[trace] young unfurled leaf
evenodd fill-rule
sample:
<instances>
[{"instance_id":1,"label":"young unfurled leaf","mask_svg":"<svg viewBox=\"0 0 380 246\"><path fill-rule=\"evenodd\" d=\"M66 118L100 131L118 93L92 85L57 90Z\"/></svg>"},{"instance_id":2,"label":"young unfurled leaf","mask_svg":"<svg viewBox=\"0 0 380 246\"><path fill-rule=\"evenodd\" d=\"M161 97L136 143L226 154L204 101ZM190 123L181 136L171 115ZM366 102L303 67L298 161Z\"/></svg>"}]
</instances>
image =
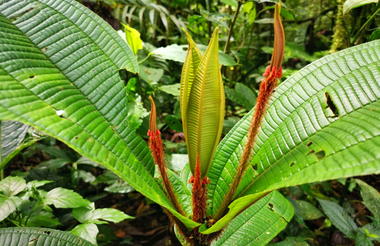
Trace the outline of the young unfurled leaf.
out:
<instances>
[{"instance_id":1,"label":"young unfurled leaf","mask_svg":"<svg viewBox=\"0 0 380 246\"><path fill-rule=\"evenodd\" d=\"M182 68L180 87L180 104L182 121L183 125L183 129L185 136L186 141L188 141L187 130L187 111L189 99L191 88L195 78L196 74L202 55L200 51L191 37L189 33L186 32L186 34L189 45L187 53L184 64Z\"/></svg>"},{"instance_id":2,"label":"young unfurled leaf","mask_svg":"<svg viewBox=\"0 0 380 246\"><path fill-rule=\"evenodd\" d=\"M189 41L189 51L183 69L181 81L181 105L183 125L188 148L191 169L194 174L195 165L198 157L200 161L201 177L206 176L208 168L220 138L223 124L224 112L224 92L218 58L218 29L215 30L205 53L198 62L200 52L198 51L190 37L188 37Z\"/></svg>"}]
</instances>

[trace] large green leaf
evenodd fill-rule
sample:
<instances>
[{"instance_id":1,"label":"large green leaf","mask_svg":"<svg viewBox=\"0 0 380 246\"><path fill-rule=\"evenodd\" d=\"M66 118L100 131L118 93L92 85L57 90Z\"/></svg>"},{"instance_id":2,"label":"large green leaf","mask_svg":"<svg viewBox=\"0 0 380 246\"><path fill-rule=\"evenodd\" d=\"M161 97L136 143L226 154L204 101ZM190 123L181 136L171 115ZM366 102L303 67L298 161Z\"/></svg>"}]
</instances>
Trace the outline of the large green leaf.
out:
<instances>
[{"instance_id":1,"label":"large green leaf","mask_svg":"<svg viewBox=\"0 0 380 246\"><path fill-rule=\"evenodd\" d=\"M0 228L0 245L9 246L25 246L38 245L71 246L90 246L94 245L87 241L80 238L68 232L66 232L55 230L43 228L21 227L16 228Z\"/></svg>"},{"instance_id":2,"label":"large green leaf","mask_svg":"<svg viewBox=\"0 0 380 246\"><path fill-rule=\"evenodd\" d=\"M55 1L51 0L14 0L10 1L2 1L0 5L0 120L16 120L32 126L41 131L62 141L81 154L96 162L100 163L126 181L138 191L179 217L189 228L197 224L180 215L176 212L160 186L152 176L154 167L150 153L144 141L134 133L134 129L129 128L126 121L128 113L125 88L118 71L125 68L133 72L137 71L136 59L124 41L102 20L74 0Z\"/></svg>"},{"instance_id":3,"label":"large green leaf","mask_svg":"<svg viewBox=\"0 0 380 246\"><path fill-rule=\"evenodd\" d=\"M221 235L212 245L216 246L219 245L226 245L243 246L247 245L256 246L266 245L269 241L285 228L287 224L293 216L294 212L292 204L278 192L274 191L258 201L233 219L223 231Z\"/></svg>"},{"instance_id":4,"label":"large green leaf","mask_svg":"<svg viewBox=\"0 0 380 246\"><path fill-rule=\"evenodd\" d=\"M377 40L330 55L318 60L296 73L280 85L273 96L256 143L252 165L241 182L236 196L249 195L238 199L232 203L223 223L227 223L246 206L255 200L259 194L284 187L348 176L363 175L380 172L380 129L379 125L380 111L380 74L380 41ZM220 206L223 196L228 190L232 179L236 173L236 167L241 154L252 111L237 124L220 144L209 174L211 181L209 188L209 196L212 201L212 206L209 213L214 214Z\"/></svg>"}]
</instances>

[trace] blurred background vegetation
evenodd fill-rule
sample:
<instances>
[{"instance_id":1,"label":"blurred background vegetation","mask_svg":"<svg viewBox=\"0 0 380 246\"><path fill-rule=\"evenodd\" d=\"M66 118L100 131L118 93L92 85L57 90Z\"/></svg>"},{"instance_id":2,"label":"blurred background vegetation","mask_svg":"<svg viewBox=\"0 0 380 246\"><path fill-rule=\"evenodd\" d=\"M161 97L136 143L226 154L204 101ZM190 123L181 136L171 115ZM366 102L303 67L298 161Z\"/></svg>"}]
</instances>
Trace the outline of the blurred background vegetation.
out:
<instances>
[{"instance_id":1,"label":"blurred background vegetation","mask_svg":"<svg viewBox=\"0 0 380 246\"><path fill-rule=\"evenodd\" d=\"M269 62L272 50L273 37L272 24L273 1L269 0L81 0L79 1L103 18L131 44L139 59L141 73L137 75L121 70L120 74L125 81L130 110L128 121L142 136L146 136L149 110L148 95L154 95L159 113L159 123L172 169L180 170L186 162L186 149L183 138L178 99L181 68L187 48L183 28L187 29L197 43L205 46L215 26L220 26L220 57L227 101L224 134L246 113L253 107L262 75ZM136 219L108 225L104 224L98 226L100 232L97 238L99 245L179 245L170 229L168 220L160 208L144 198L110 172L78 155L62 143L29 129L23 137L23 148L2 172L2 176L15 175L31 180L49 180L55 182L43 184L43 188L49 190L58 187L73 189L89 200L96 203L96 208L116 208L136 217ZM282 190L295 205L296 215L285 231L273 240L273 245L380 245L380 196L378 192L380 185L379 176L361 177L366 183L353 178L305 185ZM360 1L368 3L360 7L355 0L289 0L283 2L282 16L285 28L286 40L284 67L284 79L309 63L329 53L368 41L380 38L380 4L376 1ZM70 212L64 209L54 209L48 220L52 222L49 227L70 230L77 224ZM1 227L26 224L24 217L30 218L30 207L39 210L38 197L28 206L0 222Z\"/></svg>"}]
</instances>

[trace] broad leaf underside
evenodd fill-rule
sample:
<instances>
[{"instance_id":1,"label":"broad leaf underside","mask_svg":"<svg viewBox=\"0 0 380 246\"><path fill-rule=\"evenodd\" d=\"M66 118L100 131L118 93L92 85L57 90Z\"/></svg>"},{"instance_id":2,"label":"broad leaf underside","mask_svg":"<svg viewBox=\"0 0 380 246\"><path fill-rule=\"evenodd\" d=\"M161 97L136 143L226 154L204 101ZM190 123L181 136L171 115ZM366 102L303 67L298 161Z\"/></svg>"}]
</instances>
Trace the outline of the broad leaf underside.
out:
<instances>
[{"instance_id":1,"label":"broad leaf underside","mask_svg":"<svg viewBox=\"0 0 380 246\"><path fill-rule=\"evenodd\" d=\"M257 140L251 165L238 189L236 197L253 194L237 200L230 206L230 210L223 220L215 225L214 229L220 228L230 220L245 206L256 199L258 194L289 186L343 177L380 173L380 99L380 41L377 40L330 55L314 62L298 72L282 83L276 91L272 99ZM219 207L236 172L236 167L244 145L252 111L237 124L219 145L209 175L211 182L209 186L209 197L212 204L208 214L214 214Z\"/></svg>"},{"instance_id":2,"label":"broad leaf underside","mask_svg":"<svg viewBox=\"0 0 380 246\"><path fill-rule=\"evenodd\" d=\"M50 0L13 0L0 3L0 120L16 120L32 126L64 142L84 156L104 165L125 180L138 191L177 215L190 227L197 224L179 214L174 210L160 186L152 176L154 167L150 153L144 141L134 133L134 129L129 128L126 121L128 112L124 85L118 73L119 69L126 69L133 72L137 72L137 61L126 44L113 32L111 27L90 11L75 1L71 0L56 1Z\"/></svg>"}]
</instances>

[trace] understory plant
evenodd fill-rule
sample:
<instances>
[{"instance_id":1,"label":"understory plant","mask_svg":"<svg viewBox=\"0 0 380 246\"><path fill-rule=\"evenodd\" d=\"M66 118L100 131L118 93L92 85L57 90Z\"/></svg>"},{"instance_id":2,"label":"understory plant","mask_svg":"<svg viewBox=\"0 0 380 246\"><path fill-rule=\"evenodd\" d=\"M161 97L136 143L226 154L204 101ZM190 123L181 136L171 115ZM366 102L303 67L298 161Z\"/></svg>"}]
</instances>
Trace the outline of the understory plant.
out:
<instances>
[{"instance_id":1,"label":"understory plant","mask_svg":"<svg viewBox=\"0 0 380 246\"><path fill-rule=\"evenodd\" d=\"M207 49L202 54L188 33L189 46L181 77L181 114L190 162L179 175L165 166L164 151L156 122L156 114L153 99L149 133L149 145L135 133L135 127L129 125L125 83L121 76L121 70L127 70L130 75L139 73L137 58L128 46L108 24L74 0L8 0L0 2L0 120L12 120L21 122L62 141L80 154L112 171L142 194L162 207L172 220L178 237L185 245L264 245L283 230L294 214L292 204L276 190L285 187L350 176L380 173L380 130L379 126L380 108L380 41L376 40L323 57L297 72L279 84L284 48L284 33L281 22L279 5L275 6L274 25L274 50L270 64L264 73L255 107L235 125L220 143L224 110L224 95L218 55L218 28L214 31ZM60 232L30 228L0 229L0 245L10 233L15 241L22 236L26 246L32 240L58 240L50 236ZM63 245L82 245L65 233L69 239ZM161 175L159 179L154 177L155 163Z\"/></svg>"}]
</instances>

